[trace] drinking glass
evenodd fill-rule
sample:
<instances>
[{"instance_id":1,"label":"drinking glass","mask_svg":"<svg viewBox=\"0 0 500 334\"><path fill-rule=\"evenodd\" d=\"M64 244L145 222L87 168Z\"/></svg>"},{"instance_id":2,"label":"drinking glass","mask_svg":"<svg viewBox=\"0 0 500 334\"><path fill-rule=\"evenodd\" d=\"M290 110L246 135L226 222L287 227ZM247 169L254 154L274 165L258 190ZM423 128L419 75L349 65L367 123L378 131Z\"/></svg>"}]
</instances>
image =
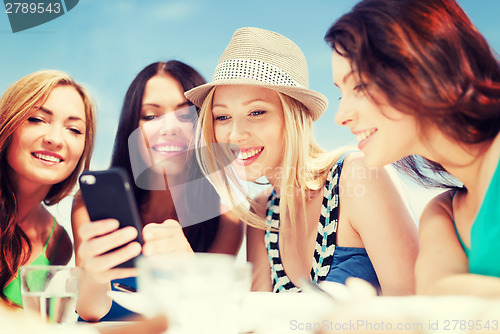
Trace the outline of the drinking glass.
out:
<instances>
[{"instance_id":1,"label":"drinking glass","mask_svg":"<svg viewBox=\"0 0 500 334\"><path fill-rule=\"evenodd\" d=\"M78 285L80 273L79 269L74 267L60 266L49 266L24 266L20 267L21 282L21 292L24 310L41 318L44 322L57 324L74 322L78 318L75 310L78 293Z\"/></svg>"},{"instance_id":2,"label":"drinking glass","mask_svg":"<svg viewBox=\"0 0 500 334\"><path fill-rule=\"evenodd\" d=\"M234 256L219 254L198 253L194 254L174 254L146 257L141 258L138 263L139 273L139 291L144 293L154 305L155 312L162 312L166 314L169 320L169 333L176 333L233 334L238 332L239 312L245 294L250 291L251 279L251 265L245 262L238 262Z\"/></svg>"}]
</instances>

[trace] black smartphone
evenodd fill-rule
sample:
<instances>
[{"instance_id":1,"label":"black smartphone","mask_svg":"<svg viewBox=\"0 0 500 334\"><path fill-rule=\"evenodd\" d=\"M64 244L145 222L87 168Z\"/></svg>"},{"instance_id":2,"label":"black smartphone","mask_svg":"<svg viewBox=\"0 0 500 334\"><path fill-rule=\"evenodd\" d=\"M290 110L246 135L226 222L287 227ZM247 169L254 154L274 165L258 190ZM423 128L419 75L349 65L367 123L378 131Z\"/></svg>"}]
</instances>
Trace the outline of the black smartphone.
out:
<instances>
[{"instance_id":1,"label":"black smartphone","mask_svg":"<svg viewBox=\"0 0 500 334\"><path fill-rule=\"evenodd\" d=\"M79 178L79 182L81 193L91 221L113 218L119 221L121 228L128 226L134 226L138 231L138 237L134 240L143 245L142 232L142 225L134 196L127 173L121 168L117 167L113 167L106 170L96 171L84 171ZM134 267L135 258L116 266L119 267Z\"/></svg>"}]
</instances>

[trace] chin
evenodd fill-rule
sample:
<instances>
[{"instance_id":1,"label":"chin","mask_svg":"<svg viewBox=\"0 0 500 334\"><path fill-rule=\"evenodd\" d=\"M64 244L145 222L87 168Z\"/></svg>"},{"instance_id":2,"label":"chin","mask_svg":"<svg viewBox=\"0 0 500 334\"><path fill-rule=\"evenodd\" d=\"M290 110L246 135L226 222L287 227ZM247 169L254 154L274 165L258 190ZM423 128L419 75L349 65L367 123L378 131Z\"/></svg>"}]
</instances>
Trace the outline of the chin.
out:
<instances>
[{"instance_id":1,"label":"chin","mask_svg":"<svg viewBox=\"0 0 500 334\"><path fill-rule=\"evenodd\" d=\"M51 186L59 183L65 180L66 180L69 175L63 178L59 175L56 177L55 177L52 175L47 175L45 176L40 174L36 176L38 177L32 179L32 182L35 183L39 183L39 184Z\"/></svg>"},{"instance_id":2,"label":"chin","mask_svg":"<svg viewBox=\"0 0 500 334\"><path fill-rule=\"evenodd\" d=\"M241 168L235 168L235 173L238 178L244 181L249 182L253 182L257 180L262 176L260 175L254 175L247 173L245 169L240 166L239 167Z\"/></svg>"},{"instance_id":3,"label":"chin","mask_svg":"<svg viewBox=\"0 0 500 334\"><path fill-rule=\"evenodd\" d=\"M182 174L186 169L186 164L184 163L176 163L171 161L167 161L165 160L154 164L155 165L151 166L151 170L156 174L158 174L163 175L163 174L175 176L176 175Z\"/></svg>"}]
</instances>

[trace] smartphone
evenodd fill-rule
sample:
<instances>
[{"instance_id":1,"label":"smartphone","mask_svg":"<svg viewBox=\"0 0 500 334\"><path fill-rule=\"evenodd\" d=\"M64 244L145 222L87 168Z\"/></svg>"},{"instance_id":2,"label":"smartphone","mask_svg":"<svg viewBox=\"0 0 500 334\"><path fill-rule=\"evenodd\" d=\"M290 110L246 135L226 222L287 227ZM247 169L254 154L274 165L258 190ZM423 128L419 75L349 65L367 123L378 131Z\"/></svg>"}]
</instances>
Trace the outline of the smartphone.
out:
<instances>
[{"instance_id":1,"label":"smartphone","mask_svg":"<svg viewBox=\"0 0 500 334\"><path fill-rule=\"evenodd\" d=\"M138 231L138 237L134 240L143 245L142 232L142 225L131 185L127 174L124 169L117 167L113 167L106 170L96 171L85 171L79 178L79 182L81 193L91 221L113 218L119 221L121 228L128 226L134 226ZM117 266L118 267L134 267L135 257ZM111 252L124 246L122 246L110 251Z\"/></svg>"}]
</instances>

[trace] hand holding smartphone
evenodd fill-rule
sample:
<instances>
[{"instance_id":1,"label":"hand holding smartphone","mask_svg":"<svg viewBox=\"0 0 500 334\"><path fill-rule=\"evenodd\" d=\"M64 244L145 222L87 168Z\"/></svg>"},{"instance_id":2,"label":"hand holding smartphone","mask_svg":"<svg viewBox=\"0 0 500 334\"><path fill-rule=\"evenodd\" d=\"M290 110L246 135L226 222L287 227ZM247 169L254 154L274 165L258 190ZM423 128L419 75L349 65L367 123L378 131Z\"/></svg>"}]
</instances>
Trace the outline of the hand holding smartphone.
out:
<instances>
[{"instance_id":1,"label":"hand holding smartphone","mask_svg":"<svg viewBox=\"0 0 500 334\"><path fill-rule=\"evenodd\" d=\"M113 218L119 221L121 228L128 226L132 226L136 228L138 232L138 237L134 240L143 245L142 232L142 225L134 196L127 173L121 168L113 167L109 169L98 171L86 171L80 176L79 181L82 196L91 221ZM134 267L135 258L118 265L117 267Z\"/></svg>"}]
</instances>

